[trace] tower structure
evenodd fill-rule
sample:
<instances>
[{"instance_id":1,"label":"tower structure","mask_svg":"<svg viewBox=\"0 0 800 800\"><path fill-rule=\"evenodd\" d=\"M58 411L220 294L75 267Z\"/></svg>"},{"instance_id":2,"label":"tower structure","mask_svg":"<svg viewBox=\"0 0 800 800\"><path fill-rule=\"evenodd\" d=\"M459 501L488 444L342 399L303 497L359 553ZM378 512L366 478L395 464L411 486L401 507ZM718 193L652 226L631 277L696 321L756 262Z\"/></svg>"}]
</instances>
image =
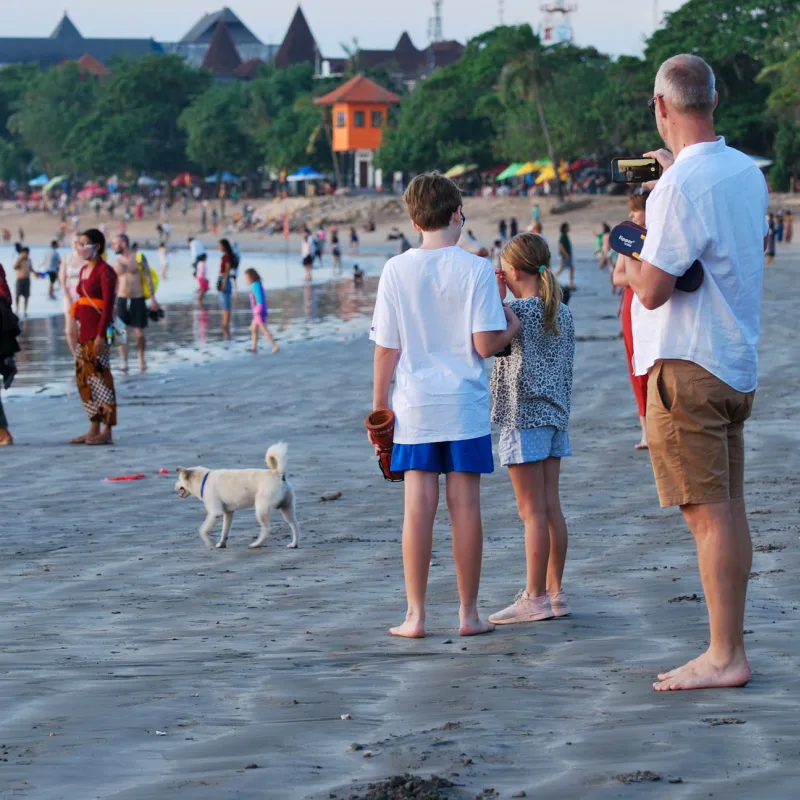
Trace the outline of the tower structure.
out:
<instances>
[{"instance_id":1,"label":"tower structure","mask_svg":"<svg viewBox=\"0 0 800 800\"><path fill-rule=\"evenodd\" d=\"M499 24L502 27L505 23L505 0L498 0Z\"/></svg>"},{"instance_id":2,"label":"tower structure","mask_svg":"<svg viewBox=\"0 0 800 800\"><path fill-rule=\"evenodd\" d=\"M433 15L429 20L429 40L431 44L443 41L444 38L443 31L442 10L443 0L433 0Z\"/></svg>"},{"instance_id":3,"label":"tower structure","mask_svg":"<svg viewBox=\"0 0 800 800\"><path fill-rule=\"evenodd\" d=\"M570 43L574 41L574 34L571 20L572 16L578 9L577 5L569 4L564 0L554 0L541 6L543 17L540 34L543 44L549 45L567 42Z\"/></svg>"}]
</instances>

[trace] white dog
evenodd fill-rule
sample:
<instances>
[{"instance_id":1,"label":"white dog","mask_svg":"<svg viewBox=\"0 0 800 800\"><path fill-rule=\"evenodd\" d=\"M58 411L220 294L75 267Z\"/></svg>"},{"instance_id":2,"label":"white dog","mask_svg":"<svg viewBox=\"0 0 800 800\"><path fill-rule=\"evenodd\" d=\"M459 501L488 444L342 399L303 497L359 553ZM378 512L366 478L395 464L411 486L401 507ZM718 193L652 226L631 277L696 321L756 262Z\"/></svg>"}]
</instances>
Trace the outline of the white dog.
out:
<instances>
[{"instance_id":1,"label":"white dog","mask_svg":"<svg viewBox=\"0 0 800 800\"><path fill-rule=\"evenodd\" d=\"M199 532L207 547L215 547L209 535L214 530L220 517L224 517L222 533L216 548L225 548L234 513L244 508L254 508L256 517L261 527L260 535L249 547L254 548L261 546L269 534L269 514L272 509L278 509L292 530L292 540L288 548L298 548L298 527L295 511L295 497L293 489L285 477L287 448L286 443L278 443L270 447L266 454L267 470L209 470L203 467L185 468L177 467L179 478L175 485L175 489L181 499L192 495L202 500L207 512L207 517Z\"/></svg>"}]
</instances>

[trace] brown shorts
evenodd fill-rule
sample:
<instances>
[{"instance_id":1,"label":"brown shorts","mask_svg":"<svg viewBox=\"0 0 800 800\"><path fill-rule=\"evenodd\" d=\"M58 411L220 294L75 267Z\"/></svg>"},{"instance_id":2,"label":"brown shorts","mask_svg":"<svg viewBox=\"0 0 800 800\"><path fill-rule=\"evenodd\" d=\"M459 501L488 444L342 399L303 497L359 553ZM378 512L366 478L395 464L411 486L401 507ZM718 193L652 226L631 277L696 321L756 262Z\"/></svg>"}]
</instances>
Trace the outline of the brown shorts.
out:
<instances>
[{"instance_id":1,"label":"brown shorts","mask_svg":"<svg viewBox=\"0 0 800 800\"><path fill-rule=\"evenodd\" d=\"M647 430L651 456L661 507L714 503L742 497L744 488L744 423L750 416L755 392L745 393L737 391L694 362L680 360L664 360L656 363L649 372L647 407Z\"/></svg>"}]
</instances>

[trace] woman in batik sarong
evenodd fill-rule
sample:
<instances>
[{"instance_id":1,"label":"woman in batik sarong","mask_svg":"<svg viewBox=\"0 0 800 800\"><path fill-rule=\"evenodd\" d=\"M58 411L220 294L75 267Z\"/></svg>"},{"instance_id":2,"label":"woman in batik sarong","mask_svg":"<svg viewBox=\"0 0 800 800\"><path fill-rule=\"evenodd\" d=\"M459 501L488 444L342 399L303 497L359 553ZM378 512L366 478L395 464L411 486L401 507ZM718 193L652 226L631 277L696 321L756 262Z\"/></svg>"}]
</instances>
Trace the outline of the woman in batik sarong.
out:
<instances>
[{"instance_id":1,"label":"woman in batik sarong","mask_svg":"<svg viewBox=\"0 0 800 800\"><path fill-rule=\"evenodd\" d=\"M112 445L112 429L117 423L116 397L109 359L110 349L107 332L115 316L117 277L115 272L103 259L105 248L105 237L99 230L89 229L79 236L77 251L86 263L81 270L72 313L77 322L78 334L76 352L76 382L90 425L88 433L72 440L71 444Z\"/></svg>"}]
</instances>

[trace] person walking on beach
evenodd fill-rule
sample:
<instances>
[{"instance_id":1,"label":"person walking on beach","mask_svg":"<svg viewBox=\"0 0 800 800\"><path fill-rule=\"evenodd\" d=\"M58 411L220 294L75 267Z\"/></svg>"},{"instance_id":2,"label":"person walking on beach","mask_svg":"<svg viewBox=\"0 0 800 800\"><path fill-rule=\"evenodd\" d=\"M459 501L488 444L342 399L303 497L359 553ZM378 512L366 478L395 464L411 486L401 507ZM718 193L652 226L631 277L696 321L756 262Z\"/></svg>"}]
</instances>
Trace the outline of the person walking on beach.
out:
<instances>
[{"instance_id":1,"label":"person walking on beach","mask_svg":"<svg viewBox=\"0 0 800 800\"><path fill-rule=\"evenodd\" d=\"M627 263L628 282L640 301L632 307L635 373L648 376L647 427L650 450L661 506L679 506L694 537L710 625L710 646L701 656L679 668L659 675L654 687L658 691L741 686L750 680L743 635L747 586L752 560L752 546L744 498L744 424L750 415L758 377L757 361L768 199L767 183L751 158L731 148L715 134L713 116L718 100L713 72L707 63L695 55L679 55L665 61L658 72L650 105L666 148L644 156L657 158L664 170L647 203L648 232L639 262ZM701 261L705 280L694 293L676 291L675 281L697 260Z\"/></svg>"},{"instance_id":2,"label":"person walking on beach","mask_svg":"<svg viewBox=\"0 0 800 800\"><path fill-rule=\"evenodd\" d=\"M360 251L360 246L359 237L355 226L351 226L350 231L350 253L354 255L358 255Z\"/></svg>"},{"instance_id":3,"label":"person walking on beach","mask_svg":"<svg viewBox=\"0 0 800 800\"><path fill-rule=\"evenodd\" d=\"M641 439L634 449L641 450L648 449L646 417L648 375L635 375L634 364L634 346L632 322L632 305L639 302L629 284L626 266L631 259L626 256L619 256L612 277L613 286L623 289L623 295L619 313L630 378L637 407L641 430ZM631 221L640 226L645 228L647 194L640 193L632 196L628 203Z\"/></svg>"},{"instance_id":4,"label":"person walking on beach","mask_svg":"<svg viewBox=\"0 0 800 800\"><path fill-rule=\"evenodd\" d=\"M343 272L343 267L341 255L341 249L338 230L335 226L332 226L330 236L331 236L332 258L332 264L334 273L337 274Z\"/></svg>"},{"instance_id":5,"label":"person walking on beach","mask_svg":"<svg viewBox=\"0 0 800 800\"><path fill-rule=\"evenodd\" d=\"M508 238L507 234L508 230L507 223L505 219L501 219L498 226L498 237L504 245Z\"/></svg>"},{"instance_id":6,"label":"person walking on beach","mask_svg":"<svg viewBox=\"0 0 800 800\"><path fill-rule=\"evenodd\" d=\"M509 354L495 358L491 382L493 400L492 421L501 427L499 450L502 464L508 468L515 494L519 516L525 527L526 586L508 607L490 616L489 621L495 624L531 622L566 616L571 613L561 586L568 546L568 530L560 504L559 485L561 458L572 455L568 431L572 395L575 334L572 315L561 299L561 288L552 271L550 250L541 238L529 232L511 239L501 253L501 270L496 274L501 298L509 288L516 299L508 305L521 321L521 330L511 341Z\"/></svg>"},{"instance_id":7,"label":"person walking on beach","mask_svg":"<svg viewBox=\"0 0 800 800\"><path fill-rule=\"evenodd\" d=\"M80 278L80 271L85 263L78 251L78 245L79 237L75 236L72 241L72 250L62 260L59 275L59 281L64 297L65 333L68 346L74 357L76 352L77 342L77 325L72 313L73 306L77 298L77 288Z\"/></svg>"},{"instance_id":8,"label":"person walking on beach","mask_svg":"<svg viewBox=\"0 0 800 800\"><path fill-rule=\"evenodd\" d=\"M76 350L76 384L90 423L89 432L71 440L70 444L113 445L112 430L117 423L117 411L115 389L110 366L110 348L106 333L114 318L116 290L118 281L117 274L102 258L106 246L105 237L97 229L89 229L79 236L78 254L84 262L76 292L77 298L73 308L78 330L78 342Z\"/></svg>"},{"instance_id":9,"label":"person walking on beach","mask_svg":"<svg viewBox=\"0 0 800 800\"><path fill-rule=\"evenodd\" d=\"M59 244L57 240L52 240L50 252L48 253L47 270L47 274L49 283L48 290L48 299L55 299L54 289L57 281L61 263L61 256L59 252Z\"/></svg>"},{"instance_id":10,"label":"person walking on beach","mask_svg":"<svg viewBox=\"0 0 800 800\"><path fill-rule=\"evenodd\" d=\"M417 638L425 636L425 601L432 547L433 527L439 500L439 474L446 473L446 498L452 524L452 538L460 601L460 634L466 636L488 633L495 627L479 617L478 600L483 544L480 504L480 475L493 472L488 386L483 360L504 348L519 329L519 321L511 310L504 311L490 263L457 247L464 221L462 196L455 183L437 173L415 176L404 196L414 228L423 234L422 246L388 260L380 279L370 338L375 342L373 410L388 409L390 384L396 370L397 374L392 406L396 419L391 470L405 473L405 514L403 530L403 559L408 607L405 622L389 631L394 636Z\"/></svg>"},{"instance_id":11,"label":"person walking on beach","mask_svg":"<svg viewBox=\"0 0 800 800\"><path fill-rule=\"evenodd\" d=\"M773 264L776 252L776 224L774 214L770 212L767 215L767 232L765 246L766 264Z\"/></svg>"},{"instance_id":12,"label":"person walking on beach","mask_svg":"<svg viewBox=\"0 0 800 800\"><path fill-rule=\"evenodd\" d=\"M198 286L198 307L202 309L204 306L204 299L210 288L210 284L208 278L208 269L207 254L203 253L197 257L195 264L195 275Z\"/></svg>"},{"instance_id":13,"label":"person walking on beach","mask_svg":"<svg viewBox=\"0 0 800 800\"><path fill-rule=\"evenodd\" d=\"M251 345L250 352L257 353L259 332L263 334L272 347L272 352L276 353L280 350L267 325L268 311L266 296L259 273L254 268L250 268L245 271L246 279L250 288L250 303L253 316L251 324Z\"/></svg>"},{"instance_id":14,"label":"person walking on beach","mask_svg":"<svg viewBox=\"0 0 800 800\"><path fill-rule=\"evenodd\" d=\"M235 268L236 257L229 239L224 238L219 241L219 250L222 254L217 285L220 307L222 314L222 328L223 338L230 338L230 328L233 299L233 278L232 273Z\"/></svg>"},{"instance_id":15,"label":"person walking on beach","mask_svg":"<svg viewBox=\"0 0 800 800\"><path fill-rule=\"evenodd\" d=\"M569 224L565 222L560 227L559 249L560 263L556 276L560 276L565 270L569 273L569 287L572 291L576 288L574 280L574 272L573 249L569 234L570 229Z\"/></svg>"},{"instance_id":16,"label":"person walking on beach","mask_svg":"<svg viewBox=\"0 0 800 800\"><path fill-rule=\"evenodd\" d=\"M26 318L28 314L28 306L31 288L31 275L33 271L33 266L30 256L29 248L23 247L20 251L13 267L15 274L15 283L14 304L17 315ZM24 299L24 307L23 314L20 315L20 301Z\"/></svg>"},{"instance_id":17,"label":"person walking on beach","mask_svg":"<svg viewBox=\"0 0 800 800\"><path fill-rule=\"evenodd\" d=\"M791 210L787 210L785 213L785 221L784 240L786 244L790 244L792 240L793 236L793 218Z\"/></svg>"},{"instance_id":18,"label":"person walking on beach","mask_svg":"<svg viewBox=\"0 0 800 800\"><path fill-rule=\"evenodd\" d=\"M2 390L9 388L16 373L15 355L20 349L17 339L20 334L19 320L12 311L12 298L3 267L0 263L0 446L9 446L14 444L13 437L8 428L8 421L2 403Z\"/></svg>"},{"instance_id":19,"label":"person walking on beach","mask_svg":"<svg viewBox=\"0 0 800 800\"><path fill-rule=\"evenodd\" d=\"M306 282L312 281L312 273L314 261L314 249L313 238L307 229L303 235L303 239L301 247L302 264L305 271L305 278Z\"/></svg>"},{"instance_id":20,"label":"person walking on beach","mask_svg":"<svg viewBox=\"0 0 800 800\"><path fill-rule=\"evenodd\" d=\"M150 309L155 311L159 308L155 298L155 288L149 266L143 256L140 261L130 243L129 237L125 234L120 234L115 237L112 246L118 257L114 267L119 279L118 284L117 314L128 330L133 330L136 341L139 367L140 372L145 372L147 367L145 358L146 344L145 330L148 325L149 318L145 287L147 287L150 300ZM123 373L128 372L128 342L120 345L121 369Z\"/></svg>"}]
</instances>

